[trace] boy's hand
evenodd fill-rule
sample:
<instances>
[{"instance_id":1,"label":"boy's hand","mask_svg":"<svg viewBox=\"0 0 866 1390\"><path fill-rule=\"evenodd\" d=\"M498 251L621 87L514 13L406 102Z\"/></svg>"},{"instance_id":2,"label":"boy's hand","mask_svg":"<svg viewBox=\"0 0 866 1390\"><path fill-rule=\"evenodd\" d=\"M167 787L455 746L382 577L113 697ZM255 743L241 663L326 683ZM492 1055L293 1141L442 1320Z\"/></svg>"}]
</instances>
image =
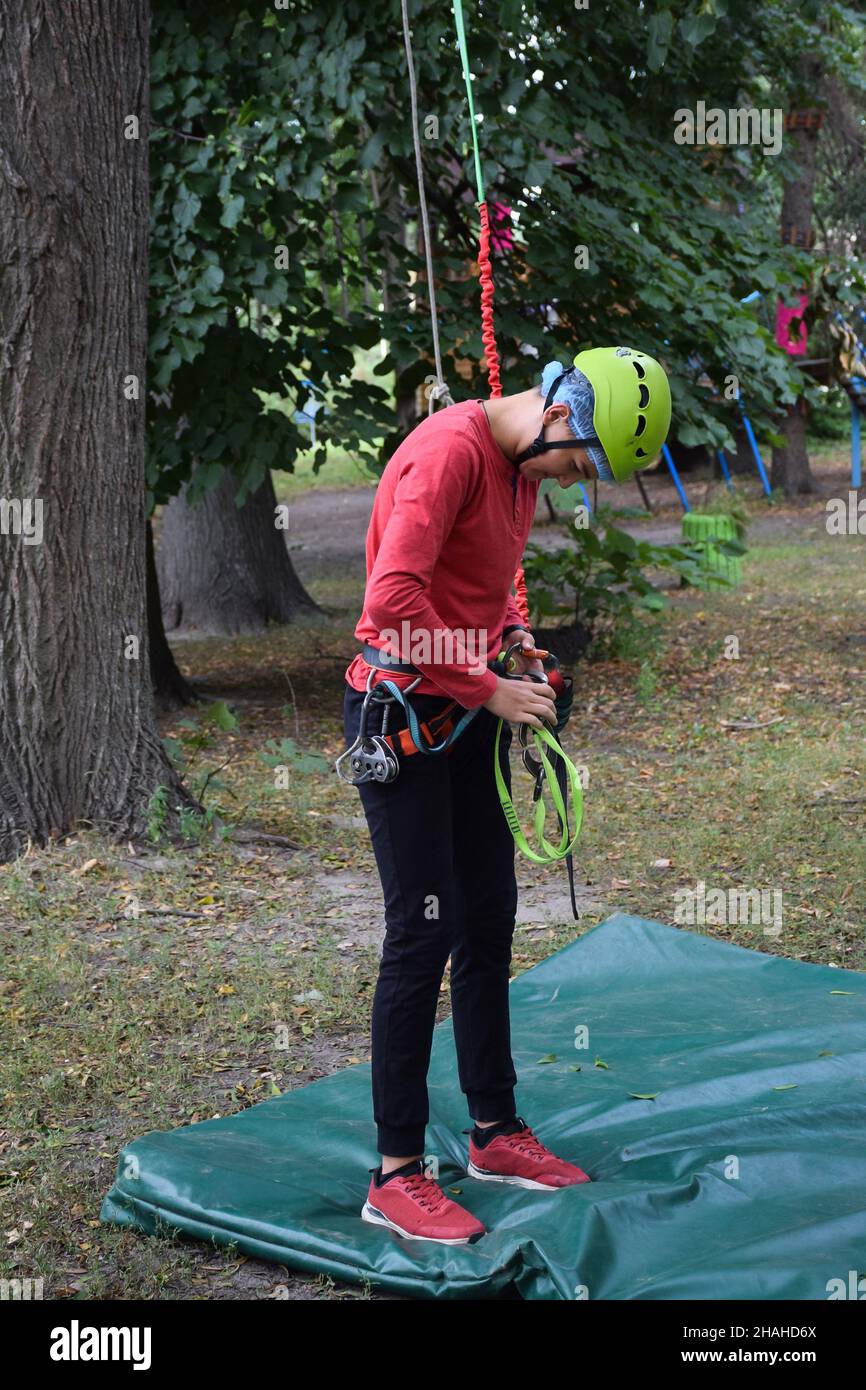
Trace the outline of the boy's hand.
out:
<instances>
[{"instance_id":1,"label":"boy's hand","mask_svg":"<svg viewBox=\"0 0 866 1390\"><path fill-rule=\"evenodd\" d=\"M531 633L523 629L514 629L502 643L507 648L519 641L524 649L531 650L535 648L535 642ZM523 657L519 653L515 652L512 657L516 664L515 671L519 673L532 672L538 674L543 674L543 667L541 661L537 659L529 660Z\"/></svg>"},{"instance_id":2,"label":"boy's hand","mask_svg":"<svg viewBox=\"0 0 866 1390\"><path fill-rule=\"evenodd\" d=\"M511 680L498 676L496 691L483 707L510 723L526 723L536 728L541 728L544 722L556 724L555 693L548 684L537 683L526 679Z\"/></svg>"}]
</instances>

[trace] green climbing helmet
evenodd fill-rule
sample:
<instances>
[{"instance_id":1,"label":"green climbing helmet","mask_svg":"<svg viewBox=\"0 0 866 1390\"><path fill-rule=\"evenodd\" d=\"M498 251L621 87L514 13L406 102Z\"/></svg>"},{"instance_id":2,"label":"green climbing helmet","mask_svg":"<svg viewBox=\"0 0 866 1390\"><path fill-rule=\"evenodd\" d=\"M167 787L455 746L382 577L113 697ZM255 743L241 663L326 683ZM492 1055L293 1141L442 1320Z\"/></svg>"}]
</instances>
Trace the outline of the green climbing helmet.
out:
<instances>
[{"instance_id":1,"label":"green climbing helmet","mask_svg":"<svg viewBox=\"0 0 866 1390\"><path fill-rule=\"evenodd\" d=\"M625 347L600 347L581 351L574 359L574 366L586 376L594 391L593 427L604 450L615 480L619 483L626 481L632 474L653 462L667 436L672 412L670 389L666 373L658 361L646 353Z\"/></svg>"}]
</instances>

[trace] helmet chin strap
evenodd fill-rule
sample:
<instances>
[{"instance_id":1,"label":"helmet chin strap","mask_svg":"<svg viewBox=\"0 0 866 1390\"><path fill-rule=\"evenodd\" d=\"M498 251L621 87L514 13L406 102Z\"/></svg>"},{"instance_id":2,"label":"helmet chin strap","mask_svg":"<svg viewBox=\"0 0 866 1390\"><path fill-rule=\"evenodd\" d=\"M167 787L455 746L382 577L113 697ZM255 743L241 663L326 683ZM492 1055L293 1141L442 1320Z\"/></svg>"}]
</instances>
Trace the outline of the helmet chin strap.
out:
<instances>
[{"instance_id":1,"label":"helmet chin strap","mask_svg":"<svg viewBox=\"0 0 866 1390\"><path fill-rule=\"evenodd\" d=\"M513 462L516 468L523 462L536 457L553 449L568 449L573 451L575 448L587 445L600 445L601 441L595 435L584 438L577 438L567 441L546 441L543 417L552 402L556 391L561 381L575 369L571 368L557 376L552 384L544 404L542 415L542 424L539 433L530 445L514 458Z\"/></svg>"}]
</instances>

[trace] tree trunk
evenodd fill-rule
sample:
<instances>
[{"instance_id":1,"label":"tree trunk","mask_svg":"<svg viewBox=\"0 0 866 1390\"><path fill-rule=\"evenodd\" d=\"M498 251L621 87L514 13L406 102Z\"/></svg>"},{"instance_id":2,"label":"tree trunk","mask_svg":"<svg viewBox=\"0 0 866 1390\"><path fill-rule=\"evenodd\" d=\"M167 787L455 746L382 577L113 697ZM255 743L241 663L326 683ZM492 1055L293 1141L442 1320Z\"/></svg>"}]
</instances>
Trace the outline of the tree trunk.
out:
<instances>
[{"instance_id":1,"label":"tree trunk","mask_svg":"<svg viewBox=\"0 0 866 1390\"><path fill-rule=\"evenodd\" d=\"M127 0L123 6L21 0L4 8L0 39L0 318L3 334L0 379L0 593L0 858L85 823L124 837L142 832L154 791L168 788L170 813L185 796L171 769L154 723L146 623L144 454L148 208L148 0ZM30 507L38 526L26 535Z\"/></svg>"},{"instance_id":2,"label":"tree trunk","mask_svg":"<svg viewBox=\"0 0 866 1390\"><path fill-rule=\"evenodd\" d=\"M773 447L771 481L772 488L781 488L786 497L816 492L816 484L810 468L806 439L806 416L802 409L802 401L787 407L786 414L779 427L785 441L782 447Z\"/></svg>"},{"instance_id":3,"label":"tree trunk","mask_svg":"<svg viewBox=\"0 0 866 1390\"><path fill-rule=\"evenodd\" d=\"M285 531L276 528L276 499L270 475L239 509L234 502L238 482L227 468L217 483L192 505L186 501L187 487L164 508L156 561L166 629L184 628L208 635L229 635L262 630L270 623L289 623L301 612L314 613L319 611L297 577L285 543Z\"/></svg>"},{"instance_id":4,"label":"tree trunk","mask_svg":"<svg viewBox=\"0 0 866 1390\"><path fill-rule=\"evenodd\" d=\"M804 129L786 131L786 139L791 142L798 166L797 176L784 186L781 217L782 241L811 246L816 155L818 138L818 130ZM785 444L773 448L771 480L773 488L781 488L787 497L817 491L810 468L806 444L806 425L802 400L789 405L778 427ZM813 58L807 57L802 62L804 92L811 94L816 90L820 77L820 66ZM807 98L805 104L812 105L812 98Z\"/></svg>"},{"instance_id":5,"label":"tree trunk","mask_svg":"<svg viewBox=\"0 0 866 1390\"><path fill-rule=\"evenodd\" d=\"M199 697L177 667L171 648L166 637L163 621L157 572L155 563L152 521L148 519L146 537L146 567L147 607L151 678L154 695L158 706L165 710L175 709L179 706L191 704Z\"/></svg>"}]
</instances>

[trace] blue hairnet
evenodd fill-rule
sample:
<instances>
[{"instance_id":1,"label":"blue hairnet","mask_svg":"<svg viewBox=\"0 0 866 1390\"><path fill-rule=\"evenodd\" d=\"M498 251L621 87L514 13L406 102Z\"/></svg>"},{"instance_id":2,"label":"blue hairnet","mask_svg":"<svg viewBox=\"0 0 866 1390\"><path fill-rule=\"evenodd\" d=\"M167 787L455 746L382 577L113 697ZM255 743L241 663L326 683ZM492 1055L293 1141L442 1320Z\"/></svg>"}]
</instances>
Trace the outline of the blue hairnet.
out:
<instances>
[{"instance_id":1,"label":"blue hairnet","mask_svg":"<svg viewBox=\"0 0 866 1390\"><path fill-rule=\"evenodd\" d=\"M594 434L593 418L595 398L592 386L586 377L579 369L572 367L569 374L560 383L553 398L554 402L562 402L568 406L568 425L575 438L584 438ZM604 450L600 445L586 445L585 449L600 479L613 480L613 475ZM551 361L544 367L540 390L545 400L553 383L567 368L557 361Z\"/></svg>"}]
</instances>

